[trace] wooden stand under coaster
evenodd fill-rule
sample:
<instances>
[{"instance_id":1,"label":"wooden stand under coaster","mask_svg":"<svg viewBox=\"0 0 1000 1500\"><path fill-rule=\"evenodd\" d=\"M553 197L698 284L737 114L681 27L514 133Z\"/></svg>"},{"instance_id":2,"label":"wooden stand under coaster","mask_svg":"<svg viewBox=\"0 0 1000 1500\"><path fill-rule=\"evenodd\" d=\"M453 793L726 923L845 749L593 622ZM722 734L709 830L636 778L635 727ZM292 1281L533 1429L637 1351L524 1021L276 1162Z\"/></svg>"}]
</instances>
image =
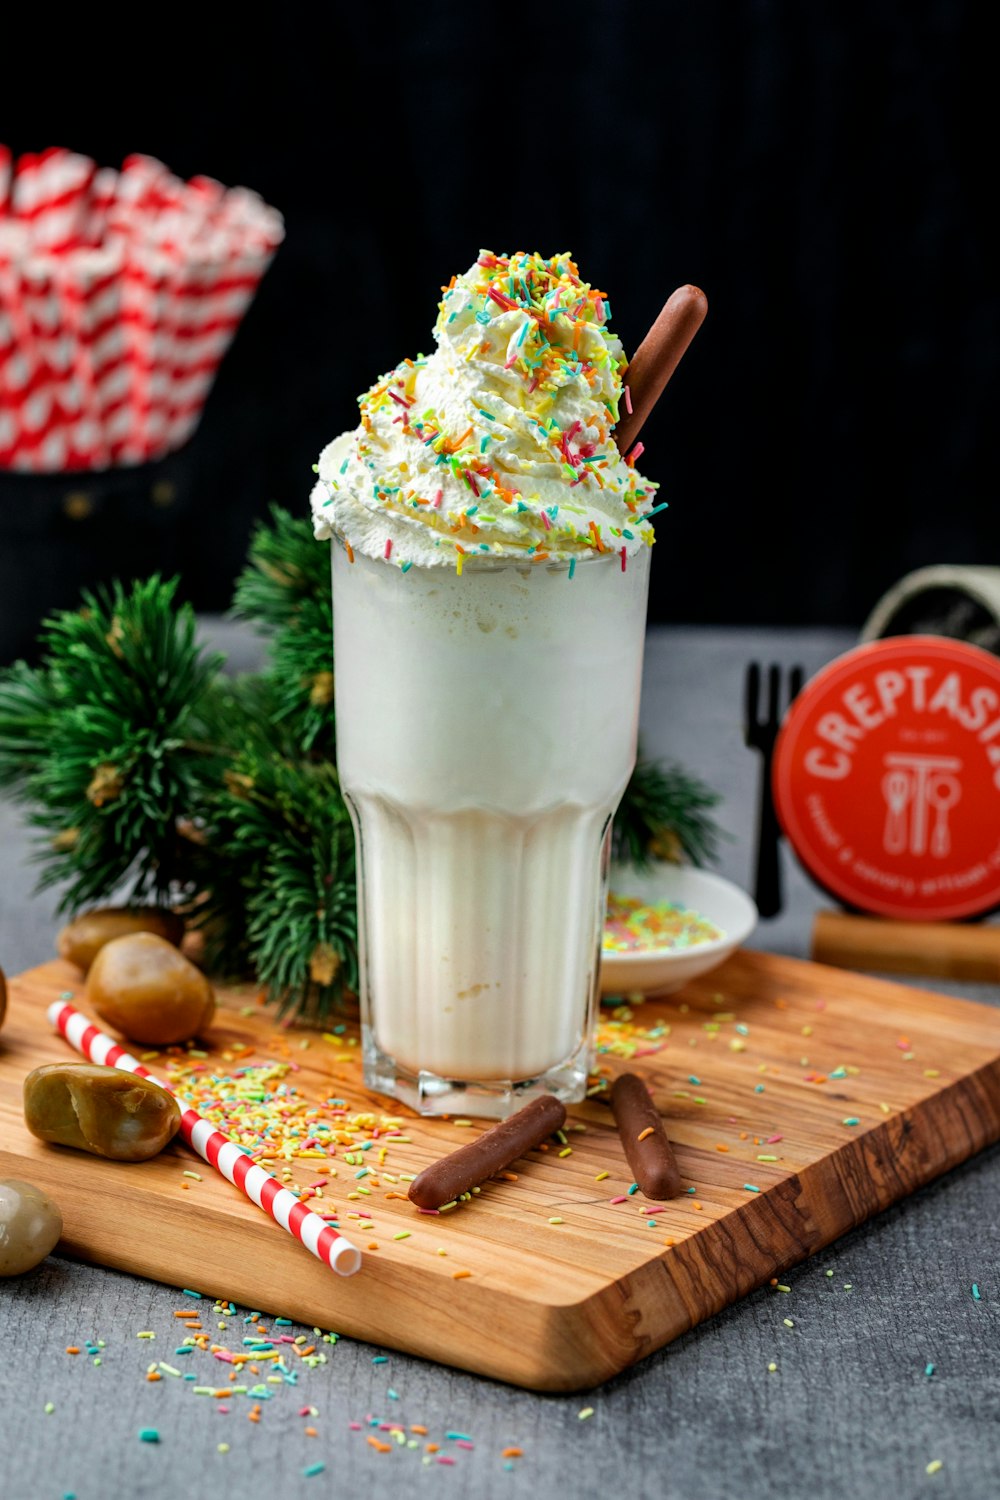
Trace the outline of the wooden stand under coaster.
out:
<instances>
[{"instance_id":1,"label":"wooden stand under coaster","mask_svg":"<svg viewBox=\"0 0 1000 1500\"><path fill-rule=\"evenodd\" d=\"M325 1205L338 1208L342 1229L365 1253L361 1271L339 1279L182 1146L140 1165L117 1164L36 1141L22 1124L21 1084L31 1067L75 1056L46 1023L46 1006L69 990L86 1011L85 991L75 970L57 960L12 981L10 1010L0 1038L0 1176L26 1178L50 1192L65 1216L61 1252L535 1389L574 1391L606 1380L1000 1137L1000 1011L806 962L740 951L721 968L673 996L602 1015L603 1068L641 1072L664 1113L686 1191L657 1212L636 1194L608 1108L593 1102L571 1109L570 1154L536 1151L516 1165L517 1182L493 1180L468 1204L442 1216L420 1214L381 1179L365 1198L348 1197L359 1184L339 1145L336 1162L291 1162L303 1187L323 1173ZM250 990L221 992L220 1009L205 1045L210 1069L231 1072L254 1059L225 1053L237 1045L298 1066L288 1080L309 1100L344 1099L349 1109L405 1118L408 1143L388 1141L382 1172L414 1173L471 1137L468 1127L417 1118L362 1088L353 1027L330 1043L319 1032L278 1030Z\"/></svg>"},{"instance_id":2,"label":"wooden stand under coaster","mask_svg":"<svg viewBox=\"0 0 1000 1500\"><path fill-rule=\"evenodd\" d=\"M1000 927L994 925L897 921L824 910L815 915L811 951L814 961L849 969L950 978L966 981L1000 984Z\"/></svg>"}]
</instances>

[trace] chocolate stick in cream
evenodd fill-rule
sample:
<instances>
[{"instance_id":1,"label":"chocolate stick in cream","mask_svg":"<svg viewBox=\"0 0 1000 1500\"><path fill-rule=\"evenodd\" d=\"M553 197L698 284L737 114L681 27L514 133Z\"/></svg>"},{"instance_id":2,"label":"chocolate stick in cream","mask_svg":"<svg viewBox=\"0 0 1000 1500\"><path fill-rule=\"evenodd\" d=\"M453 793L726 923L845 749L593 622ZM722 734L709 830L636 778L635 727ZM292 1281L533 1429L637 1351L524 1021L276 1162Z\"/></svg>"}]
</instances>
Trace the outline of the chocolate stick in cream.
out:
<instances>
[{"instance_id":1,"label":"chocolate stick in cream","mask_svg":"<svg viewBox=\"0 0 1000 1500\"><path fill-rule=\"evenodd\" d=\"M410 1185L408 1197L418 1208L435 1209L451 1202L544 1141L548 1136L561 1128L566 1118L565 1106L552 1095L544 1095L534 1100L513 1116L489 1129L479 1137L422 1171Z\"/></svg>"},{"instance_id":2,"label":"chocolate stick in cream","mask_svg":"<svg viewBox=\"0 0 1000 1500\"><path fill-rule=\"evenodd\" d=\"M692 285L684 285L673 292L636 352L625 373L624 380L629 399L621 404L619 421L614 432L614 440L620 453L625 456L634 444L645 421L705 318L708 304L704 292Z\"/></svg>"},{"instance_id":3,"label":"chocolate stick in cream","mask_svg":"<svg viewBox=\"0 0 1000 1500\"><path fill-rule=\"evenodd\" d=\"M640 1190L647 1198L660 1200L676 1196L681 1190L680 1173L658 1110L644 1082L634 1073L622 1073L614 1082L611 1092L611 1105L627 1160Z\"/></svg>"}]
</instances>

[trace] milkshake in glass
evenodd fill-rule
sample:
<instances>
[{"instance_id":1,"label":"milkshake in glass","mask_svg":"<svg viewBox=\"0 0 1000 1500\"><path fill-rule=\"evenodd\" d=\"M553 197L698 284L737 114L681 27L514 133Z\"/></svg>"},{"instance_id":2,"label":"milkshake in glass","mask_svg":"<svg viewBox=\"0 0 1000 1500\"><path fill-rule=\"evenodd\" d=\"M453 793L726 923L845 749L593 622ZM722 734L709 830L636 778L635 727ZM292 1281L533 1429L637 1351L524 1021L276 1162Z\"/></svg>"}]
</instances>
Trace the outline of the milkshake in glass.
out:
<instances>
[{"instance_id":1,"label":"milkshake in glass","mask_svg":"<svg viewBox=\"0 0 1000 1500\"><path fill-rule=\"evenodd\" d=\"M361 399L361 424L324 450L312 499L317 535L332 537L338 771L357 834L362 1025L366 1083L425 1112L505 1115L540 1092L575 1101L585 1092L596 1006L611 819L634 766L645 620L654 487L619 456L613 438L625 360L602 294L582 283L570 258L485 253L444 291L433 355L404 361Z\"/></svg>"}]
</instances>

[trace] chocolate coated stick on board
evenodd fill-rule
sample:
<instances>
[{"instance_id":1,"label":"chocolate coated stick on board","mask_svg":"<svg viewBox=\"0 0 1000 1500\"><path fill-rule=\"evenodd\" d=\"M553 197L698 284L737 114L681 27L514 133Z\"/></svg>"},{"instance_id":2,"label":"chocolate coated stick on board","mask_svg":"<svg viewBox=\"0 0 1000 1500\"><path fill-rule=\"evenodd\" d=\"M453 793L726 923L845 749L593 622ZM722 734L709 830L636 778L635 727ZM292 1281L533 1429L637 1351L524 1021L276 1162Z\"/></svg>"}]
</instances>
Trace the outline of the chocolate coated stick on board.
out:
<instances>
[{"instance_id":1,"label":"chocolate coated stick on board","mask_svg":"<svg viewBox=\"0 0 1000 1500\"><path fill-rule=\"evenodd\" d=\"M622 1073L614 1082L611 1092L611 1105L628 1163L641 1192L648 1198L660 1200L676 1196L681 1190L680 1174L673 1151L667 1138L659 1112L643 1080L633 1073Z\"/></svg>"},{"instance_id":2,"label":"chocolate coated stick on board","mask_svg":"<svg viewBox=\"0 0 1000 1500\"><path fill-rule=\"evenodd\" d=\"M702 323L707 311L707 299L703 291L692 285L684 285L673 292L636 352L625 373L624 381L628 389L629 403L621 402L619 422L614 431L614 441L623 456L631 449L645 421Z\"/></svg>"},{"instance_id":3,"label":"chocolate coated stick on board","mask_svg":"<svg viewBox=\"0 0 1000 1500\"><path fill-rule=\"evenodd\" d=\"M481 1136L425 1169L409 1186L408 1198L419 1208L434 1209L451 1202L544 1141L548 1136L561 1128L566 1118L565 1106L551 1094L534 1100L516 1114L484 1132Z\"/></svg>"}]
</instances>

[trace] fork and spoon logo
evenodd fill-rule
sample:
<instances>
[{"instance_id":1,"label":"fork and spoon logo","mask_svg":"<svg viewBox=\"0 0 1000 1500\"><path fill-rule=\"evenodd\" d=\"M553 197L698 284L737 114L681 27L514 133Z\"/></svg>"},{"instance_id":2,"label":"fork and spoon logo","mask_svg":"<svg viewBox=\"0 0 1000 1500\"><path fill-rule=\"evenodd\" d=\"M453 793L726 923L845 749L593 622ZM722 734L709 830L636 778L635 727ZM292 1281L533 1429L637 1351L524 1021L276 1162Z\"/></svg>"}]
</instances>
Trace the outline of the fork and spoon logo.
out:
<instances>
[{"instance_id":1,"label":"fork and spoon logo","mask_svg":"<svg viewBox=\"0 0 1000 1500\"><path fill-rule=\"evenodd\" d=\"M857 646L821 669L801 691L786 714L775 746L772 783L781 826L798 858L818 884L853 909L898 920L950 921L1000 910L1000 656L945 637L901 636Z\"/></svg>"},{"instance_id":2,"label":"fork and spoon logo","mask_svg":"<svg viewBox=\"0 0 1000 1500\"><path fill-rule=\"evenodd\" d=\"M924 854L928 849L933 857L946 858L951 848L949 812L961 798L962 788L957 774L963 762L955 757L897 753L889 753L882 758L886 769L882 781L882 791L886 806L883 848L887 854Z\"/></svg>"}]
</instances>

